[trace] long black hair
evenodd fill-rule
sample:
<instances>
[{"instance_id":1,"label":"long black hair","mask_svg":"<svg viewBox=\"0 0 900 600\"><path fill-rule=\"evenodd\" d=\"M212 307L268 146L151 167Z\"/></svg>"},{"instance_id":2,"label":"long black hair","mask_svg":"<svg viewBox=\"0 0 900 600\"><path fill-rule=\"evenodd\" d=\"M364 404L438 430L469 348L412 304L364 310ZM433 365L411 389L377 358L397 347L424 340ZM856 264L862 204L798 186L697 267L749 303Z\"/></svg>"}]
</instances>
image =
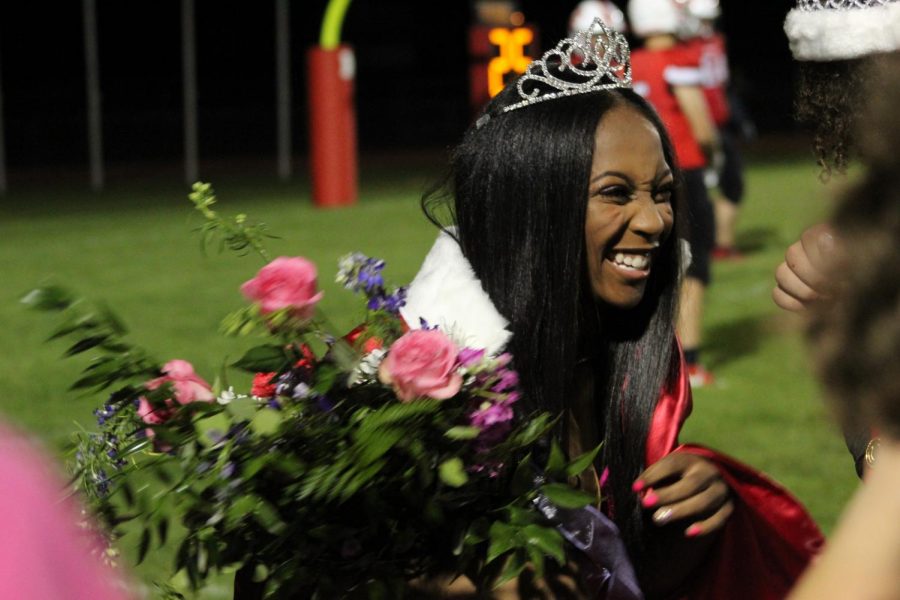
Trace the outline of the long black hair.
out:
<instances>
[{"instance_id":1,"label":"long black hair","mask_svg":"<svg viewBox=\"0 0 900 600\"><path fill-rule=\"evenodd\" d=\"M585 220L596 129L602 117L616 105L628 105L639 111L659 132L666 161L679 179L672 146L661 121L647 102L630 90L602 91L551 100L505 113L501 109L520 99L510 85L487 106L479 124L471 127L452 155L449 179L444 187L423 197L423 210L437 224L444 224L448 208L463 252L497 308L509 321L513 334L509 347L522 380L524 406L563 414L575 397L576 364L590 360L599 429L604 443L601 465L610 469L612 514L636 560L642 546L643 516L630 485L644 468L647 431L662 387L673 369L674 327L679 277L680 246L674 234L663 241L640 304L629 310L615 310L595 302L589 285L585 252ZM673 197L676 231L683 227L680 188Z\"/></svg>"}]
</instances>

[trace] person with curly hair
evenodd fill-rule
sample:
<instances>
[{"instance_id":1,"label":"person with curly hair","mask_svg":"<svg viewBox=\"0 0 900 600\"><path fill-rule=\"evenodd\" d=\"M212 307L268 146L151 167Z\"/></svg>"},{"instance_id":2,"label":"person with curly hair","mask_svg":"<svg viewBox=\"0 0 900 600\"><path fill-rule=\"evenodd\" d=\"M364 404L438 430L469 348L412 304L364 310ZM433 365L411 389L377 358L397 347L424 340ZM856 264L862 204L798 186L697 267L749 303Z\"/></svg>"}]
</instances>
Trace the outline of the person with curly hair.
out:
<instances>
[{"instance_id":1,"label":"person with curly hair","mask_svg":"<svg viewBox=\"0 0 900 600\"><path fill-rule=\"evenodd\" d=\"M869 110L861 118L859 149L865 172L840 198L830 225L846 252L833 269L839 269L846 285L814 308L808 333L820 377L840 420L849 428L870 427L878 433L867 454L868 464L864 482L846 509L824 554L803 578L790 599L794 600L852 598L900 599L900 407L900 380L893 373L900 362L900 154L900 114L895 103L900 94L900 52L873 59L873 70L864 91Z\"/></svg>"},{"instance_id":2,"label":"person with curly hair","mask_svg":"<svg viewBox=\"0 0 900 600\"><path fill-rule=\"evenodd\" d=\"M863 105L870 94L894 99L879 84L880 76L872 68L884 57L900 52L900 2L893 0L798 0L797 5L787 16L785 28L799 70L796 109L799 120L814 125L813 144L824 179L844 171L856 152L858 133L869 134L857 121ZM829 270L829 265L840 259L841 251L828 224L820 223L809 228L788 248L784 262L776 268L773 298L778 307L790 311L803 312L844 285L843 274ZM843 434L860 476L864 473L867 450L872 442L872 433L868 425L846 422Z\"/></svg>"}]
</instances>

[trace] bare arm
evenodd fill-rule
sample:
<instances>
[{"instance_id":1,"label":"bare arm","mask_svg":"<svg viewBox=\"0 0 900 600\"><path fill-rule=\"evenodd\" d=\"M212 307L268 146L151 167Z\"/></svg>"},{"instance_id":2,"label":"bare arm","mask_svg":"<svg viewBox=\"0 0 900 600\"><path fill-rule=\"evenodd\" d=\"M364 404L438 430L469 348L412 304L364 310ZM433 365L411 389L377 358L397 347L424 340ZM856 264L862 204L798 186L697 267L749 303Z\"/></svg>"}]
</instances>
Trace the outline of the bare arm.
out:
<instances>
[{"instance_id":1,"label":"bare arm","mask_svg":"<svg viewBox=\"0 0 900 600\"><path fill-rule=\"evenodd\" d=\"M719 145L718 134L714 123L710 115L706 99L701 88L693 85L673 86L673 92L680 108L688 120L692 134L708 158L712 158L717 150Z\"/></svg>"},{"instance_id":2,"label":"bare arm","mask_svg":"<svg viewBox=\"0 0 900 600\"><path fill-rule=\"evenodd\" d=\"M790 595L788 600L833 600L851 598L889 600L900 600L900 485L900 441L883 439L876 463L844 512L837 527L824 552L807 571Z\"/></svg>"}]
</instances>

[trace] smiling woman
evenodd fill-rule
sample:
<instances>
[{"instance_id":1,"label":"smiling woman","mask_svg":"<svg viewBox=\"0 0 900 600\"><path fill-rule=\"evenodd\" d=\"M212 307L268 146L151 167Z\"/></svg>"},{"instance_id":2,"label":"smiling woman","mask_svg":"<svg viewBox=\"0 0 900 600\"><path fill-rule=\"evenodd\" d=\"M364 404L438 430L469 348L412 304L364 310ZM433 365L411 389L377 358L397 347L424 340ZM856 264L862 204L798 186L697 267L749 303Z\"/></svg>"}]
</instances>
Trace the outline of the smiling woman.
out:
<instances>
[{"instance_id":1,"label":"smiling woman","mask_svg":"<svg viewBox=\"0 0 900 600\"><path fill-rule=\"evenodd\" d=\"M610 110L597 127L594 146L605 151L594 153L587 211L585 219L585 242L589 276L594 296L607 304L620 308L632 308L640 302L650 275L654 255L673 229L674 217L671 201L674 179L663 152L659 132L638 112L623 104Z\"/></svg>"},{"instance_id":2,"label":"smiling woman","mask_svg":"<svg viewBox=\"0 0 900 600\"><path fill-rule=\"evenodd\" d=\"M603 597L629 570L608 548L582 548L576 534L564 571L578 573L581 589L598 597L777 598L785 594L822 539L817 528L796 499L751 469L708 449L678 444L678 433L691 408L690 389L674 329L685 218L679 172L670 140L656 112L631 89L628 47L623 38L595 20L591 28L562 41L493 99L453 153L449 181L422 201L428 217L445 229L409 290L404 316L411 325L421 317L459 335L496 338L515 358L525 406L561 415L555 436L572 457L603 443L597 461L571 482L597 496L596 512L556 516L560 529L583 533L607 516L617 527L642 590Z\"/></svg>"}]
</instances>

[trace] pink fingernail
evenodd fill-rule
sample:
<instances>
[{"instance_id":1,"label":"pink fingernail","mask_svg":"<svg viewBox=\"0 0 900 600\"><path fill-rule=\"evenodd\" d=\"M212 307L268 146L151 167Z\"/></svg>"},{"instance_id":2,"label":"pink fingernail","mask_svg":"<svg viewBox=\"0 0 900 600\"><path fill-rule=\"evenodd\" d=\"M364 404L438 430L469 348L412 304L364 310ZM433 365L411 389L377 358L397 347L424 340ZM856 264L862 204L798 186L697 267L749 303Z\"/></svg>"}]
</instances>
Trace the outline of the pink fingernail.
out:
<instances>
[{"instance_id":1,"label":"pink fingernail","mask_svg":"<svg viewBox=\"0 0 900 600\"><path fill-rule=\"evenodd\" d=\"M702 533L702 528L698 525L693 525L687 529L685 535L690 538L698 536Z\"/></svg>"},{"instance_id":2,"label":"pink fingernail","mask_svg":"<svg viewBox=\"0 0 900 600\"><path fill-rule=\"evenodd\" d=\"M642 505L647 508L651 507L657 503L658 499L657 495L650 489L644 497L642 501Z\"/></svg>"},{"instance_id":3,"label":"pink fingernail","mask_svg":"<svg viewBox=\"0 0 900 600\"><path fill-rule=\"evenodd\" d=\"M646 485L643 481L639 480L635 481L632 487L633 491L637 493L642 491L646 486Z\"/></svg>"}]
</instances>

